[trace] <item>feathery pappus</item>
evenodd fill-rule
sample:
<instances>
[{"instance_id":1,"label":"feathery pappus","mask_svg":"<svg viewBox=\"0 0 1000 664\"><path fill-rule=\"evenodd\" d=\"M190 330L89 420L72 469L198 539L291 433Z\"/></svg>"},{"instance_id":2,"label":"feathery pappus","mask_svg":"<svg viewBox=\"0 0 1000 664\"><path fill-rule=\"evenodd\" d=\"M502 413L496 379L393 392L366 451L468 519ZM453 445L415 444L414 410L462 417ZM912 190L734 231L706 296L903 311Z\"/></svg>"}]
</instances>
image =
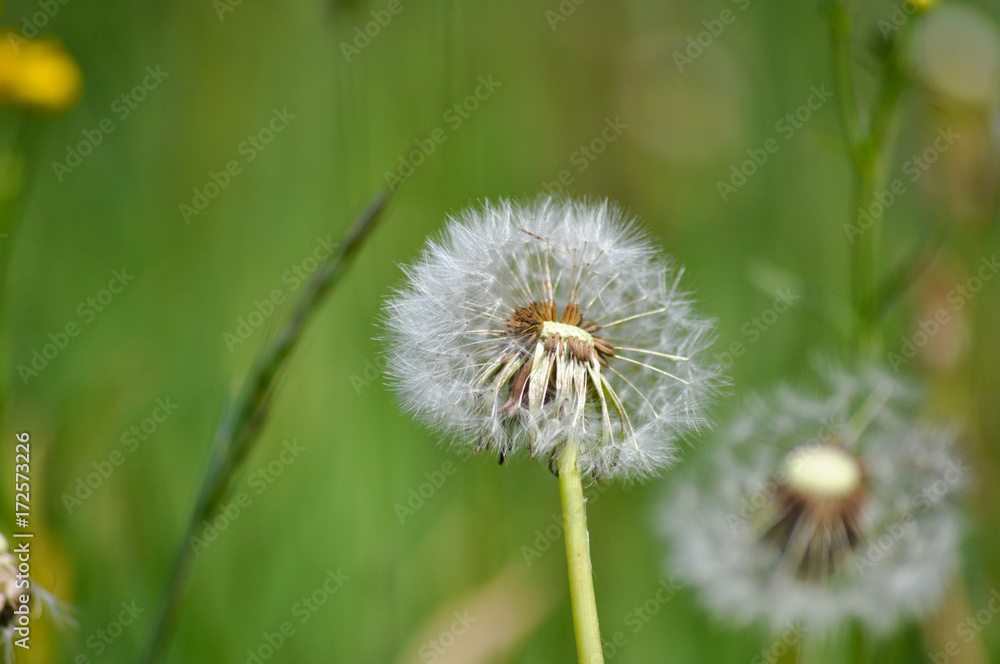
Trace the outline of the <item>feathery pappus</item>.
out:
<instances>
[{"instance_id":1,"label":"feathery pappus","mask_svg":"<svg viewBox=\"0 0 1000 664\"><path fill-rule=\"evenodd\" d=\"M778 629L793 621L816 633L832 630L847 618L859 619L872 633L886 633L904 620L932 609L946 587L958 559L959 522L953 496L968 480L968 468L953 454L954 430L915 417L916 396L904 382L874 367L854 372L831 368L823 370L828 393L816 397L783 387L774 398L753 400L724 437L710 465L711 479L683 483L665 508L663 524L672 546L672 569L698 589L707 607L741 624L758 620Z\"/></svg>"},{"instance_id":2,"label":"feathery pappus","mask_svg":"<svg viewBox=\"0 0 1000 664\"><path fill-rule=\"evenodd\" d=\"M714 325L696 314L690 298L678 288L681 272L656 250L636 222L608 203L541 200L531 205L506 201L468 210L449 222L440 237L430 240L417 263L405 268L407 282L385 305L388 351L388 371L406 409L461 444L495 452L501 460L520 451L551 460L568 441L577 446L581 472L594 477L641 478L655 473L673 462L678 438L704 424L703 407L717 384L718 369L704 358Z\"/></svg>"}]
</instances>

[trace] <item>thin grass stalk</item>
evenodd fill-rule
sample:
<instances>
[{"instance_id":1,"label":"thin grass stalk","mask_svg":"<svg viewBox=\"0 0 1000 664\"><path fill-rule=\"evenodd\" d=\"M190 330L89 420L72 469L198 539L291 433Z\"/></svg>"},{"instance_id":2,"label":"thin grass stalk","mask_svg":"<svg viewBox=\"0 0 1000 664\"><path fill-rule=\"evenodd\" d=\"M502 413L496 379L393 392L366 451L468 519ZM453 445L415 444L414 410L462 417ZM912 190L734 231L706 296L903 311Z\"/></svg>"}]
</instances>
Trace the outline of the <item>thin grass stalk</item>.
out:
<instances>
[{"instance_id":1,"label":"thin grass stalk","mask_svg":"<svg viewBox=\"0 0 1000 664\"><path fill-rule=\"evenodd\" d=\"M226 495L238 470L263 430L276 384L310 317L318 310L327 294L337 285L379 217L388 199L388 192L382 191L372 200L343 239L336 252L311 277L288 322L255 363L237 398L220 424L216 437L216 443L184 536L176 553L154 628L142 661L148 664L160 663L167 655L181 604L186 593L193 563L193 549L188 543L202 521L216 509Z\"/></svg>"}]
</instances>

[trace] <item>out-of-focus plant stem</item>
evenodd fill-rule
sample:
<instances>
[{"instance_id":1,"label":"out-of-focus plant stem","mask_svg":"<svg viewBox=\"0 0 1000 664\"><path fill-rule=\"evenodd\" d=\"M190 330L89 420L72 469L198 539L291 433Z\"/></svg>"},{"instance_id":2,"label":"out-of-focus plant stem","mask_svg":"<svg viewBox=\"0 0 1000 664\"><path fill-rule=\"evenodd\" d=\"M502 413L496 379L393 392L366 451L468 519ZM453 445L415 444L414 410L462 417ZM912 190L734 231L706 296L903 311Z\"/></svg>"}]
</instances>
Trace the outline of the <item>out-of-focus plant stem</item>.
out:
<instances>
[{"instance_id":1,"label":"out-of-focus plant stem","mask_svg":"<svg viewBox=\"0 0 1000 664\"><path fill-rule=\"evenodd\" d=\"M874 359L881 354L883 346L881 326L882 314L879 268L881 225L884 208L879 214L870 214L871 224L862 229L859 210L866 210L877 193L885 189L888 176L888 161L892 155L899 104L906 89L906 78L900 70L894 53L887 53L884 57L878 95L869 117L864 118L856 102L851 45L853 16L846 0L830 0L831 40L835 79L834 85L847 149L852 164L853 196L848 223L853 230L849 235L851 246L851 298L856 318L855 332L857 345L863 357Z\"/></svg>"},{"instance_id":2,"label":"out-of-focus plant stem","mask_svg":"<svg viewBox=\"0 0 1000 664\"><path fill-rule=\"evenodd\" d=\"M876 99L866 120L856 103L851 50L853 17L847 0L829 0L831 40L835 79L835 93L838 99L846 146L852 162L854 185L854 203L850 208L848 224L856 231L850 235L852 246L852 300L857 318L856 338L859 357L877 361L883 350L882 319L890 299L901 293L905 284L883 283L878 271L882 217L886 211L883 204L878 214L868 212L871 223L868 228L861 228L859 211L868 208L876 194L885 190L888 178L888 163L893 153L900 102L907 88L908 78L900 68L898 52L899 36L894 36L881 53L881 72ZM958 607L951 614L973 615L962 577L956 577L948 600ZM978 662L985 650L981 636L976 637L969 660ZM924 642L933 643L938 624L932 621L923 624ZM852 651L852 660L861 661L862 654L856 646ZM859 631L855 636L858 643L863 638ZM941 612L939 619L948 614Z\"/></svg>"}]
</instances>

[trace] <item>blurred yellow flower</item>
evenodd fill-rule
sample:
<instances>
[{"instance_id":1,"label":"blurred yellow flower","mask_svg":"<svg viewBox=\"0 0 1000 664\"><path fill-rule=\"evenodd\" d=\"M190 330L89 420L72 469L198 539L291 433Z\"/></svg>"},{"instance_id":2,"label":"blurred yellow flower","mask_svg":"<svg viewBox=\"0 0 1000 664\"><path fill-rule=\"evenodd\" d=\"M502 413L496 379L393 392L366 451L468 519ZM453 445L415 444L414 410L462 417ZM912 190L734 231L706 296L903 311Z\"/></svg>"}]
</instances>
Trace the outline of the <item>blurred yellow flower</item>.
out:
<instances>
[{"instance_id":1,"label":"blurred yellow flower","mask_svg":"<svg viewBox=\"0 0 1000 664\"><path fill-rule=\"evenodd\" d=\"M78 65L57 40L28 40L8 31L0 36L0 104L10 104L54 112L64 111L71 107L79 97L82 86L82 77Z\"/></svg>"}]
</instances>

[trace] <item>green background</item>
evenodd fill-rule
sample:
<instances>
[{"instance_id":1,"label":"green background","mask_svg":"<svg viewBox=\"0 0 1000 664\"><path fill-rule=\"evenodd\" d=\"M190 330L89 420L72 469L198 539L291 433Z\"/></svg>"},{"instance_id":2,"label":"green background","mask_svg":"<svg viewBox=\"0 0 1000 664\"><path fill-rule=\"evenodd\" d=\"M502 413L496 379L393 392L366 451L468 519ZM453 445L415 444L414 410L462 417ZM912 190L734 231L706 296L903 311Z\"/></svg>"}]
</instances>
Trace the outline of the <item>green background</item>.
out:
<instances>
[{"instance_id":1,"label":"green background","mask_svg":"<svg viewBox=\"0 0 1000 664\"><path fill-rule=\"evenodd\" d=\"M338 237L420 140L445 137L404 182L349 274L312 322L281 381L270 423L234 489L250 502L198 557L170 662L242 662L288 619L299 599L320 587L328 569L350 578L269 661L422 662L443 661L575 662L561 536L528 566L524 554L559 512L557 483L541 464L458 458L397 408L380 372L380 304L447 215L481 199L531 198L568 170L571 195L612 198L641 217L668 253L678 256L702 312L719 320L719 353L736 341L744 348L729 370L732 386L713 411L722 424L744 396L784 381L810 382L810 357L850 358L849 341L829 315L848 294L849 175L834 102L824 104L787 139L775 125L831 79L823 9L815 2L562 2L566 20L551 24L556 1L488 3L410 1L350 59L344 49L384 2L243 2L220 16L212 3L87 2L68 0L41 31L59 37L81 65L86 91L71 112L41 121L31 166L34 180L8 270L13 398L2 427L6 450L19 430L31 432L36 579L75 607L79 628L56 632L39 621L30 661L135 662L148 635L171 557L181 535L225 401L290 308L284 304L231 353L224 338L274 290L294 295L284 275L312 255L319 237ZM645 486L612 486L591 503L590 524L598 603L605 641L625 635L611 662L748 662L772 641L761 629L732 629L701 610L691 589L682 588L644 622L635 613L670 575L655 524L657 504L688 463L711 446L707 437L691 439L682 464ZM886 214L883 263L893 265L933 228L949 229L943 250L889 318L890 350L998 248L996 154L977 160L981 117L919 88L907 97L890 178L902 177L902 163L931 144L938 127L953 125L969 138L934 165ZM932 411L961 420L979 480L964 499L968 515L963 569L972 608L980 610L1000 583L1000 497L997 492L1000 365L996 351L1000 279L987 284L905 371L930 386ZM781 147L724 202L716 184L772 136ZM26 385L16 370L72 320L81 332ZM673 56L727 7L736 18L680 73ZM116 128L60 181L52 167L107 117ZM67 508L64 496L117 449L125 460L80 504ZM180 210L233 159L241 171L187 224ZM89 322L77 310L123 268L136 278ZM478 621L441 657L421 647L466 609ZM267 125L275 108L295 116L249 164L239 145ZM179 406L134 452L121 439L167 398ZM168 75L123 119L112 104L158 66ZM758 335L750 331L782 287L796 288L801 300ZM146 610L99 654L94 637L132 601ZM305 448L261 494L253 483L293 438ZM476 92L480 76L500 83L458 127L447 111ZM914 629L871 655L898 651L899 661L927 660ZM446 479L401 523L398 509L438 471ZM1 22L16 28L41 9L39 2L8 2ZM627 125L593 161L579 152L614 121ZM867 42L893 5L881 1L866 8L859 30ZM871 88L871 58L858 46L862 99ZM1000 620L983 630L992 657L1000 659ZM497 645L486 660L463 654L469 640ZM0 493L9 532L13 484L5 480ZM950 340L960 347L941 362L929 354ZM1000 7L982 0L983 16L997 26Z\"/></svg>"}]
</instances>

